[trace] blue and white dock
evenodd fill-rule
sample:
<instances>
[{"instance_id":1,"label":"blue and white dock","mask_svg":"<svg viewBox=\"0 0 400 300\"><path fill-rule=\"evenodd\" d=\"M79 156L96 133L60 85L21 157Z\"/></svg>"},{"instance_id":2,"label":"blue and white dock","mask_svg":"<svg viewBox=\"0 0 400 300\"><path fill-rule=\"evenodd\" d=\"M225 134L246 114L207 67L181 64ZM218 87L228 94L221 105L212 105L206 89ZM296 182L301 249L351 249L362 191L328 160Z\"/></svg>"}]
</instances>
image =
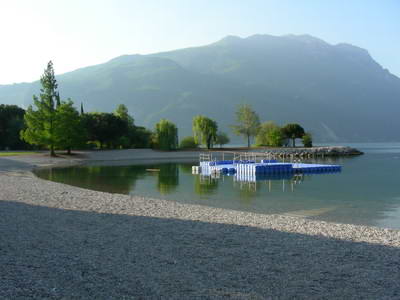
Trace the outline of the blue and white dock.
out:
<instances>
[{"instance_id":1,"label":"blue and white dock","mask_svg":"<svg viewBox=\"0 0 400 300\"><path fill-rule=\"evenodd\" d=\"M262 175L285 174L309 174L332 173L341 172L341 165L336 165L314 164L295 162L280 162L276 160L264 159L260 159L258 163L256 159L244 159L222 160L200 159L200 166L194 166L192 169L193 173L198 173L204 175L209 175L218 173L231 175L236 174L240 176L241 174L250 175Z\"/></svg>"}]
</instances>

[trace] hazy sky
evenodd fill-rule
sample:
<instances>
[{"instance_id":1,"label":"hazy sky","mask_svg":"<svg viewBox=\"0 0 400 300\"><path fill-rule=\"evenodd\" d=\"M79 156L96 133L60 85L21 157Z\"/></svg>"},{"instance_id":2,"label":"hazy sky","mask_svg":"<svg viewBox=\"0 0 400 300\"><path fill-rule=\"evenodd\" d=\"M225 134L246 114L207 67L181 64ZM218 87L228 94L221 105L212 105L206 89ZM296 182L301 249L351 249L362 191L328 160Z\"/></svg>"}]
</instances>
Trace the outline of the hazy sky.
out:
<instances>
[{"instance_id":1,"label":"hazy sky","mask_svg":"<svg viewBox=\"0 0 400 300\"><path fill-rule=\"evenodd\" d=\"M0 0L0 84L35 80L39 78L49 59L53 60L57 74L62 73L86 66L101 63L123 54L144 54L186 47L198 46L214 42L228 35L237 35L243 37L259 33L277 35L292 34L311 34L333 44L347 42L367 49L376 61L396 75L400 77L400 0L277 0L273 1L261 0L86 0Z\"/></svg>"}]
</instances>

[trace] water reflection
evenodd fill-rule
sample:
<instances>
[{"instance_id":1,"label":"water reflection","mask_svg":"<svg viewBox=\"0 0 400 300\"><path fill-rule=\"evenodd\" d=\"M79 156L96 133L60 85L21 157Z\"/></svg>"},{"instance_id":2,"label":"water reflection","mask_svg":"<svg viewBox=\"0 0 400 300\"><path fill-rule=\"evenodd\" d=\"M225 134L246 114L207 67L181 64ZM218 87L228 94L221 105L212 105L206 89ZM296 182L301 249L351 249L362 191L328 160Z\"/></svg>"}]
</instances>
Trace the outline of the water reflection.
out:
<instances>
[{"instance_id":1,"label":"water reflection","mask_svg":"<svg viewBox=\"0 0 400 300\"><path fill-rule=\"evenodd\" d=\"M160 193L160 194L165 195L170 193L176 190L176 188L179 184L179 169L178 165L174 163L169 163L171 164L163 164L159 166L158 178L157 183L157 188Z\"/></svg>"},{"instance_id":2,"label":"water reflection","mask_svg":"<svg viewBox=\"0 0 400 300\"><path fill-rule=\"evenodd\" d=\"M216 194L218 189L219 177L209 176L198 175L194 175L194 192L198 195L209 195Z\"/></svg>"},{"instance_id":3,"label":"water reflection","mask_svg":"<svg viewBox=\"0 0 400 300\"><path fill-rule=\"evenodd\" d=\"M141 165L117 166L88 166L65 168L44 169L36 171L37 175L42 178L86 188L100 191L145 196L181 202L268 214L273 213L294 215L321 220L348 223L391 227L400 229L400 189L398 183L398 176L394 176L396 170L400 169L400 159L396 159L397 153L391 156L386 153L373 152L360 157L348 158L336 158L314 161L315 163L338 164L344 166L341 174L296 175L288 174L250 178L238 180L236 176L226 176L214 177L191 174L191 166L199 162L177 163L145 163ZM148 169L158 169L155 171L148 171Z\"/></svg>"},{"instance_id":4,"label":"water reflection","mask_svg":"<svg viewBox=\"0 0 400 300\"><path fill-rule=\"evenodd\" d=\"M99 191L115 193L129 194L130 191L135 189L135 185L137 180L144 177L146 173L146 166L126 166L122 167L104 166L88 166L86 167L79 167L57 168L42 169L35 171L36 175L41 178L53 181L72 185L80 187Z\"/></svg>"}]
</instances>

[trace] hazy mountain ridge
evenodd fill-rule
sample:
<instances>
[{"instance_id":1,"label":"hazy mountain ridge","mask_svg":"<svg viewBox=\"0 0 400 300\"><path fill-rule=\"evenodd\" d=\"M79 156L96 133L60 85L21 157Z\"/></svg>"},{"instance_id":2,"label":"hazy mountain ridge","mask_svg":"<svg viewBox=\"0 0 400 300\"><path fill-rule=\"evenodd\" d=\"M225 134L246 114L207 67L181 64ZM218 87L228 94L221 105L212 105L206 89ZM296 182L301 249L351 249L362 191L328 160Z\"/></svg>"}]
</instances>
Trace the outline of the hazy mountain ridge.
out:
<instances>
[{"instance_id":1,"label":"hazy mountain ridge","mask_svg":"<svg viewBox=\"0 0 400 300\"><path fill-rule=\"evenodd\" d=\"M113 111L118 103L126 104L138 124L152 127L160 118L165 117L177 123L181 136L191 134L191 120L194 115L201 113L217 119L222 130L229 132L228 125L233 124L236 105L245 101L253 105L259 113L262 120L274 120L278 122L300 122L315 135L318 140L381 141L399 140L395 128L400 125L396 112L400 109L400 80L374 61L366 50L347 44L331 45L317 38L307 35L290 35L278 37L267 35L255 35L247 38L228 36L210 45L147 55L124 55L99 65L88 67L57 76L63 98L71 97L78 104L83 100L86 111ZM33 94L39 94L39 83L0 86L0 103L29 104Z\"/></svg>"}]
</instances>

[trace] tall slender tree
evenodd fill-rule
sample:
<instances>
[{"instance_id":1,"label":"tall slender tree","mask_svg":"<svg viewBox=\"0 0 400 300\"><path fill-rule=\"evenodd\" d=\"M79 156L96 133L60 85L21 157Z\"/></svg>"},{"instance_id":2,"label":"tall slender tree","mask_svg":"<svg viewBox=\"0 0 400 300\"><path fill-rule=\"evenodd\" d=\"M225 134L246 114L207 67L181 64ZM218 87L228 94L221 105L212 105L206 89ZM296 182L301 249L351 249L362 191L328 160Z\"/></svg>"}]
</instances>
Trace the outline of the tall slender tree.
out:
<instances>
[{"instance_id":1,"label":"tall slender tree","mask_svg":"<svg viewBox=\"0 0 400 300\"><path fill-rule=\"evenodd\" d=\"M21 132L21 137L30 144L43 145L47 146L50 150L50 155L55 157L55 149L56 141L55 130L57 114L56 109L59 99L59 95L57 89L58 87L54 72L53 64L50 60L40 80L42 87L40 91L39 99L35 94L33 98L35 109L30 105L24 117L26 129Z\"/></svg>"}]
</instances>

